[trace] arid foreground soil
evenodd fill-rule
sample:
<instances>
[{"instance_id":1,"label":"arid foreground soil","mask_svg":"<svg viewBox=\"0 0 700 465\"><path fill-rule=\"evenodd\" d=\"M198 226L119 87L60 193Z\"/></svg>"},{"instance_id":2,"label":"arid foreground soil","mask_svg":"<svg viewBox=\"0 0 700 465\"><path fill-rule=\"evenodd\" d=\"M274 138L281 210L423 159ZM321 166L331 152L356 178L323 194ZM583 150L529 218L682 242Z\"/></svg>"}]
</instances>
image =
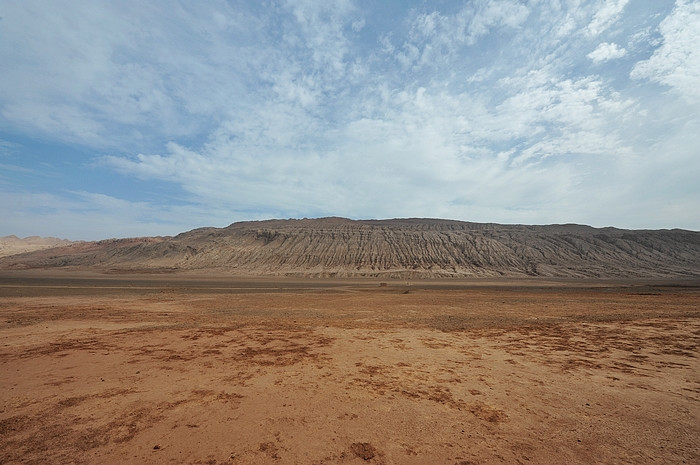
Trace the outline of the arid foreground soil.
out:
<instances>
[{"instance_id":1,"label":"arid foreground soil","mask_svg":"<svg viewBox=\"0 0 700 465\"><path fill-rule=\"evenodd\" d=\"M0 464L167 464L302 464L681 463L700 463L700 282L469 281L421 282L338 281L228 280L223 278L110 276L1 272L0 285Z\"/></svg>"}]
</instances>

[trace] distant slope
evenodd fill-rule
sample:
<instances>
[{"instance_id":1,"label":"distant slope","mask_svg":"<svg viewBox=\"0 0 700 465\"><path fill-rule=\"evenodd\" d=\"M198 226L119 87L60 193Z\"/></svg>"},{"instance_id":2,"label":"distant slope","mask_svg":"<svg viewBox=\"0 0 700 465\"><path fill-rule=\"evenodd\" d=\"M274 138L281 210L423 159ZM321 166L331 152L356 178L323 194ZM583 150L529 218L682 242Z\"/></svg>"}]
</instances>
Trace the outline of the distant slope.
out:
<instances>
[{"instance_id":1,"label":"distant slope","mask_svg":"<svg viewBox=\"0 0 700 465\"><path fill-rule=\"evenodd\" d=\"M340 218L299 219L235 223L225 228L200 228L173 237L139 238L82 243L0 259L0 268L76 267L106 270L215 270L236 274L259 275L429 277L492 276L599 277L629 277L700 276L700 233L686 230L628 230L571 225L536 226L485 224L429 219L365 220L357 221Z\"/></svg>"},{"instance_id":2,"label":"distant slope","mask_svg":"<svg viewBox=\"0 0 700 465\"><path fill-rule=\"evenodd\" d=\"M13 235L9 236L0 237L0 257L3 257L28 252L60 246L70 245L71 241L52 237L46 237L32 236L24 238L19 238L16 236Z\"/></svg>"}]
</instances>

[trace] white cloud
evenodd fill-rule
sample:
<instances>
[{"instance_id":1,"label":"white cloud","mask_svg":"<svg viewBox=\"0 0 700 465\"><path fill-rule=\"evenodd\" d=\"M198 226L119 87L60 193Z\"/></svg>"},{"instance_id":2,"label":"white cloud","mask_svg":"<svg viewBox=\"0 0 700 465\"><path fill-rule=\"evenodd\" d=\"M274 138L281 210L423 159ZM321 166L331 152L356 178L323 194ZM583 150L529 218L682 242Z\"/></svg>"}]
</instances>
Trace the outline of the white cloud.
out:
<instances>
[{"instance_id":1,"label":"white cloud","mask_svg":"<svg viewBox=\"0 0 700 465\"><path fill-rule=\"evenodd\" d=\"M587 28L588 33L593 36L597 36L606 30L618 20L629 0L604 0L599 4L601 5L594 15Z\"/></svg>"},{"instance_id":2,"label":"white cloud","mask_svg":"<svg viewBox=\"0 0 700 465\"><path fill-rule=\"evenodd\" d=\"M659 29L663 37L663 43L648 60L638 62L634 67L630 75L634 79L647 79L670 87L689 101L696 103L700 102L700 47L697 42L700 35L700 3L678 0L672 13L661 22Z\"/></svg>"},{"instance_id":3,"label":"white cloud","mask_svg":"<svg viewBox=\"0 0 700 465\"><path fill-rule=\"evenodd\" d=\"M626 55L627 51L623 48L614 43L605 42L598 45L596 49L587 55L588 58L595 63L600 63L620 58Z\"/></svg>"}]
</instances>

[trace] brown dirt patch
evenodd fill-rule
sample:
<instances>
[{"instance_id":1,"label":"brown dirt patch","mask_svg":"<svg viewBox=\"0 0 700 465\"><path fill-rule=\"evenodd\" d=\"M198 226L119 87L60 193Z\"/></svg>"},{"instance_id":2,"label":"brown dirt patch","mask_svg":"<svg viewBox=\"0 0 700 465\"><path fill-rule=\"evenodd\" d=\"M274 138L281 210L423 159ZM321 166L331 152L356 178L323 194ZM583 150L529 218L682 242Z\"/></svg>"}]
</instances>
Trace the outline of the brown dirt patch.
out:
<instances>
[{"instance_id":1,"label":"brown dirt patch","mask_svg":"<svg viewBox=\"0 0 700 465\"><path fill-rule=\"evenodd\" d=\"M271 464L294 463L327 464L654 463L698 463L700 459L700 286L692 283L586 282L443 282L423 283L355 281L240 281L186 278L83 278L0 276L0 464L95 463Z\"/></svg>"}]
</instances>

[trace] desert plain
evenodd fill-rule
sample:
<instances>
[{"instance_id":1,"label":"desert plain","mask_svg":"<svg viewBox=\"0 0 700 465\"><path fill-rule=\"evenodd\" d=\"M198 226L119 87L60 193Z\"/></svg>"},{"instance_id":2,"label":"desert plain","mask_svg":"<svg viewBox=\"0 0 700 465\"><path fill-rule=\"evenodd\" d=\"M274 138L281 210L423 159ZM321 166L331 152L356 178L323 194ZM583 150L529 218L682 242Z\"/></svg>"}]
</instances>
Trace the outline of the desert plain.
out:
<instances>
[{"instance_id":1,"label":"desert plain","mask_svg":"<svg viewBox=\"0 0 700 465\"><path fill-rule=\"evenodd\" d=\"M28 270L0 272L0 464L527 464L661 464L700 463L700 283L697 279L609 280L499 279L420 280L251 278L187 274L107 274Z\"/></svg>"}]
</instances>

